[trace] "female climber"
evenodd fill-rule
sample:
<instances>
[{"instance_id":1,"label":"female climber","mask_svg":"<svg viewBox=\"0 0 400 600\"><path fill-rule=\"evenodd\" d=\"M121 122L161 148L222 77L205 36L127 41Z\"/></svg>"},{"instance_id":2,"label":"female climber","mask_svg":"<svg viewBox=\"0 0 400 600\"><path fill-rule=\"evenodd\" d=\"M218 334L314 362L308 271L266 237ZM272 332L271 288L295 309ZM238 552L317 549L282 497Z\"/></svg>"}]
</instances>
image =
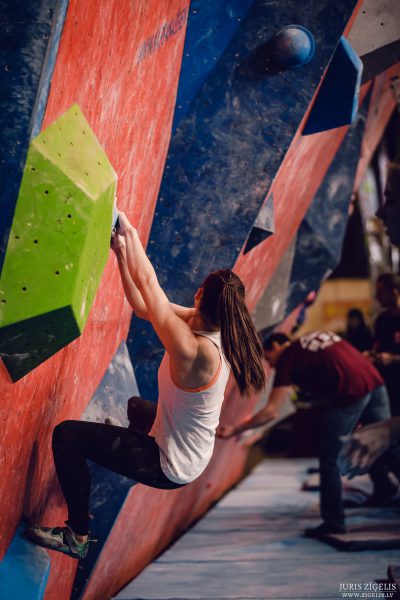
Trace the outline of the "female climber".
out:
<instances>
[{"instance_id":1,"label":"female climber","mask_svg":"<svg viewBox=\"0 0 400 600\"><path fill-rule=\"evenodd\" d=\"M193 309L171 304L160 286L154 270L144 251L137 232L124 213L120 212L118 230L113 234L112 247L116 255L125 294L136 315L150 321L166 350L158 372L159 399L157 404L136 398L131 399L128 408L129 428L100 423L68 420L61 423L54 428L52 445L55 467L68 510L68 519L65 527L31 526L25 534L36 543L78 559L86 556L88 549L90 477L86 459L91 460L117 473L149 486L164 489L179 488L194 480L203 472L211 458L226 384L231 370L242 395L250 390L261 391L265 383L262 348L245 303L245 291L241 280L230 270L220 270L209 274L195 295Z\"/></svg>"}]
</instances>

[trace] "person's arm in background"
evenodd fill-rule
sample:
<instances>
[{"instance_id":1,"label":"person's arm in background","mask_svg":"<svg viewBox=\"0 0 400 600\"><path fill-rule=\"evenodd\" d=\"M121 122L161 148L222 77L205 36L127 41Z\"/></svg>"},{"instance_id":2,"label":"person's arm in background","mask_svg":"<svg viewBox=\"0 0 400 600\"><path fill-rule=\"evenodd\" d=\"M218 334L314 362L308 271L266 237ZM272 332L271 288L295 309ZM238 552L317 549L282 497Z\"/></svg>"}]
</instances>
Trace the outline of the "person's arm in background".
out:
<instances>
[{"instance_id":1,"label":"person's arm in background","mask_svg":"<svg viewBox=\"0 0 400 600\"><path fill-rule=\"evenodd\" d=\"M400 441L400 417L393 417L393 418L378 422L364 427L349 436L342 437L343 446L340 453L338 462L341 474L346 475L350 478L367 472L374 462L393 445Z\"/></svg>"},{"instance_id":2,"label":"person's arm in background","mask_svg":"<svg viewBox=\"0 0 400 600\"><path fill-rule=\"evenodd\" d=\"M145 320L149 320L149 317L146 305L139 290L133 281L129 272L126 254L126 245L125 238L114 233L112 236L111 246L116 256L122 283L125 295L136 316ZM189 308L170 303L176 315L185 321L195 314L195 308Z\"/></svg>"},{"instance_id":3,"label":"person's arm in background","mask_svg":"<svg viewBox=\"0 0 400 600\"><path fill-rule=\"evenodd\" d=\"M385 366L397 363L400 363L400 355L398 354L394 354L387 352L377 352L374 356L375 362L376 364Z\"/></svg>"},{"instance_id":4,"label":"person's arm in background","mask_svg":"<svg viewBox=\"0 0 400 600\"><path fill-rule=\"evenodd\" d=\"M264 407L253 416L236 425L219 425L216 431L217 436L223 438L229 438L250 429L256 428L266 424L278 417L281 409L288 395L290 395L292 390L292 386L282 386L280 387L273 388L271 394L265 407Z\"/></svg>"}]
</instances>

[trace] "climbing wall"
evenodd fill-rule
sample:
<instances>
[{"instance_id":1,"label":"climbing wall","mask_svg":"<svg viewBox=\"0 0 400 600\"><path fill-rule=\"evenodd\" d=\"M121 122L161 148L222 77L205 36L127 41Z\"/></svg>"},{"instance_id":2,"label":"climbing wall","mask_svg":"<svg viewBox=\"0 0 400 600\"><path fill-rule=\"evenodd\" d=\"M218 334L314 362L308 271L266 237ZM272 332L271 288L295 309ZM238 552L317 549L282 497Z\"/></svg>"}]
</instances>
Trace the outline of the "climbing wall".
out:
<instances>
[{"instance_id":1,"label":"climbing wall","mask_svg":"<svg viewBox=\"0 0 400 600\"><path fill-rule=\"evenodd\" d=\"M234 266L239 272L241 260L245 261L241 273L248 283L250 307L254 307L295 232L345 135L347 128L301 138L301 128L324 71L351 16L353 7L346 6L335 23L335 31L324 30L325 17L332 7L327 5L311 17L306 8L291 5L286 14L276 2L266 7L256 1L244 16L239 14L235 31L230 33L229 42L215 54L215 67L206 72L201 86L189 97L180 95L188 86L183 74L192 72L189 65L200 76L202 62L198 54L192 59L194 40L213 33L197 4L191 6L175 118L177 129L172 138L149 243L148 250L162 284L173 301L190 304L198 286L209 271L220 266ZM172 536L181 532L241 475L247 454L246 449L234 440L218 441L212 461L198 481L181 490L167 492L135 486L127 495L95 566L84 593L85 600L112 594L117 583L121 586L167 545ZM315 34L318 49L314 59L303 69L262 77L258 72L240 71L237 66L248 67L250 58L284 23L288 13L292 22L302 22ZM156 400L155 373L163 351L147 323L134 318L129 334L128 345L141 395L152 400ZM228 423L248 415L258 398L240 399L235 386L229 385L222 418ZM262 222L270 235L243 256L250 232ZM277 195L269 193L272 181L280 177ZM102 574L118 572L118 579L105 581ZM300 165L305 172L300 183L295 175ZM260 219L259 213L265 204L268 218ZM207 3L206 14L210 16L211 8ZM115 507L111 493L107 499ZM198 23L204 28L199 37ZM259 128L261 122L265 123L265 131ZM291 113L286 110L290 99Z\"/></svg>"},{"instance_id":2,"label":"climbing wall","mask_svg":"<svg viewBox=\"0 0 400 600\"><path fill-rule=\"evenodd\" d=\"M88 195L93 201L103 193L106 211L99 221L88 202L86 216L92 231L86 231L72 199L61 216L62 230L69 240L74 225L88 244L82 252L87 263L80 266L84 280L100 276L101 268L93 265L91 254L97 248L99 234L105 267L84 328L82 320L77 339L60 350L56 343L51 348L58 351L14 384L4 364L0 366L1 403L0 412L3 434L0 442L2 477L0 495L3 503L0 518L0 551L3 558L23 515L45 523L62 523L66 512L55 480L50 443L53 426L67 418L80 418L101 381L120 343L125 338L131 313L124 299L115 260L109 253L110 207L116 181L110 166L108 185L97 162L104 156L118 175L118 201L137 226L144 243L148 237L170 137L189 3L186 0L149 0L132 3L127 0L108 0L101 5L73 0L64 4L64 18L58 17L52 2L5 3L1 27L8 35L1 38L8 53L2 77L9 77L2 88L9 104L8 122L2 113L2 173L10 173L10 182L2 196L9 218L8 231L5 231L4 281L11 282L13 244L26 242L28 222L31 222L35 232L28 247L30 254L50 244L47 254L49 265L42 261L35 273L31 269L29 286L22 281L20 295L27 298L33 285L40 285L45 310L28 302L30 310L9 320L33 318L39 309L45 313L56 300L52 285L71 276L54 241L59 227L50 218L50 212L59 208L51 204L52 193L58 197L60 181L72 182L69 189L74 194ZM32 152L38 147L43 132L60 122L75 104L78 105L96 140L98 150L86 162L84 137L76 145L74 173L65 170L65 145L74 140L66 135L55 144L51 160L51 188L42 179L43 207L35 201L35 221L27 221L23 232L17 233L25 181L21 184L30 160L26 158L32 141ZM77 563L59 555L52 555L46 598L70 598ZM62 303L73 306L75 299L66 296ZM38 154L36 165L42 167L46 160ZM8 135L17 122L18 137ZM59 46L52 44L57 31L60 39ZM22 219L28 218L28 212L21 209ZM11 243L9 232L16 232ZM86 205L80 197L79 207Z\"/></svg>"},{"instance_id":3,"label":"climbing wall","mask_svg":"<svg viewBox=\"0 0 400 600\"><path fill-rule=\"evenodd\" d=\"M22 112L24 128L16 144L5 134L6 161L14 182L7 193L7 225L1 233L4 241L4 282L21 283L9 275L16 260L13 252L21 202L25 207L24 181L30 165L30 154L50 131L77 105L98 151L89 165L81 161L71 176L63 156L67 136L55 144L50 173L57 167L53 188L39 188L43 193L55 189L64 175L73 194L103 198L106 214L98 237L106 253L116 172L118 202L134 222L171 300L188 305L207 272L220 267L233 267L246 283L248 304L260 328L274 324L285 315L280 305L274 318L267 320L261 310L273 273L275 294L286 296L296 257L295 237L301 223L343 145L351 123L303 136L303 131L341 39L349 34L362 1L313 0L204 2L183 0L105 0L101 5L75 0L57 5L37 0L15 17L8 2L7 49L18 27L25 32L15 53L21 59L8 85L10 107L26 85L26 47L37 62ZM48 525L63 523L66 509L55 479L50 450L50 435L56 423L69 418L102 421L110 418L126 424L125 401L136 392L156 402L156 371L163 351L147 323L134 319L124 299L114 258L106 255L93 274L95 282L81 321L77 317L73 343L56 333L49 352L11 378L6 359L0 370L2 397L0 417L3 425L1 497L7 509L0 514L1 553L11 564L21 543L22 514ZM46 600L76 598L95 600L112 596L241 477L248 449L236 440L217 440L214 457L198 481L180 490L166 491L145 488L91 464L93 513L92 534L100 540L80 566L55 552L33 557L43 571L39 583ZM284 26L295 23L307 28L315 39L315 54L301 68L267 68L272 37ZM225 423L247 416L259 399L253 396L243 401L230 381L222 417ZM55 249L48 213L35 211L35 220L27 220L30 212L22 209L23 223L43 221L43 227L27 247L32 256L43 240ZM81 223L85 262L98 238ZM67 201L68 210L59 215L68 239L76 214ZM51 283L71 274L57 267L58 252L53 252ZM108 165L105 185L91 179L93 170ZM37 277L43 291L50 289L44 261ZM33 311L3 324L33 322L37 315ZM23 283L17 293L27 293L36 280L31 269L29 286ZM379 108L379 93L374 85L371 102ZM95 214L89 211L84 222L97 223ZM65 298L65 305L74 307L75 296ZM54 294L46 293L46 302L54 302ZM368 88L364 86L359 97L364 100ZM352 86L353 101L359 92Z\"/></svg>"}]
</instances>

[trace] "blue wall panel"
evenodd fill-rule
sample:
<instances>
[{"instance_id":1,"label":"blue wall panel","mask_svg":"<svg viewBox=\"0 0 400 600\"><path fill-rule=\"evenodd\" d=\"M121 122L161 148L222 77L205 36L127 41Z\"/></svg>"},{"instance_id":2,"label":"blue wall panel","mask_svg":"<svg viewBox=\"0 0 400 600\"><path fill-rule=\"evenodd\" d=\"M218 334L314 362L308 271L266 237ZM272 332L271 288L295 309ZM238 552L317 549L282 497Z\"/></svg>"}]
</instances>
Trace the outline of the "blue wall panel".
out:
<instances>
[{"instance_id":1,"label":"blue wall panel","mask_svg":"<svg viewBox=\"0 0 400 600\"><path fill-rule=\"evenodd\" d=\"M1 14L0 33L0 182L1 193L0 200L0 272L3 262L10 228L12 221L30 139L40 130L46 104L55 58L69 0L31 0L27 2L23 0L6 0L0 3Z\"/></svg>"},{"instance_id":2,"label":"blue wall panel","mask_svg":"<svg viewBox=\"0 0 400 600\"><path fill-rule=\"evenodd\" d=\"M350 128L301 224L297 236L295 254L291 275L286 308L287 315L302 302L310 291L317 290L321 282L339 262L348 216L348 209L352 194L355 175L359 159L362 139L364 132L367 108L369 101L368 97L358 115L357 119Z\"/></svg>"},{"instance_id":3,"label":"blue wall panel","mask_svg":"<svg viewBox=\"0 0 400 600\"><path fill-rule=\"evenodd\" d=\"M217 0L192 0L188 20L175 112L173 126L173 132L189 110L190 104L213 69L251 6L255 0L228 0L224 2Z\"/></svg>"},{"instance_id":4,"label":"blue wall panel","mask_svg":"<svg viewBox=\"0 0 400 600\"><path fill-rule=\"evenodd\" d=\"M23 532L28 527L28 523L22 522L17 531L3 559L0 563L0 598L3 600L41 600L44 596L46 586L50 570L50 558L46 550L29 542L24 536Z\"/></svg>"},{"instance_id":5,"label":"blue wall panel","mask_svg":"<svg viewBox=\"0 0 400 600\"><path fill-rule=\"evenodd\" d=\"M150 238L149 253L164 289L173 301L189 306L193 301L193 295L207 274L214 269L233 265L248 235L274 177L298 128L355 5L356 0L322 0L316 4L313 0L270 1L257 0L244 18L223 54L196 96L171 141L168 158ZM313 60L301 69L266 74L264 68L268 42L279 29L292 22L307 27L314 35L317 47ZM155 373L163 351L150 326L133 320L128 346L142 392L153 400L156 396Z\"/></svg>"}]
</instances>

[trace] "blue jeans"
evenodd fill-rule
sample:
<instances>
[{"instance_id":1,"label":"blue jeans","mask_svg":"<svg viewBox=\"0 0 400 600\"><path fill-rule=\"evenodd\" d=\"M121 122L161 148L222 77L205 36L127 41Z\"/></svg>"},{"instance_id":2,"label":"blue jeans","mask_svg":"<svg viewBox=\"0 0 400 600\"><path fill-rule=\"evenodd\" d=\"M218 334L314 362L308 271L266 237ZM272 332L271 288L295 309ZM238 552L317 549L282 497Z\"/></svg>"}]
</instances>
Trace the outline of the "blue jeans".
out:
<instances>
[{"instance_id":1,"label":"blue jeans","mask_svg":"<svg viewBox=\"0 0 400 600\"><path fill-rule=\"evenodd\" d=\"M342 499L342 486L337 461L338 455L341 448L340 436L351 434L359 420L365 425L390 418L389 398L385 386L380 386L355 403L348 406L331 408L326 409L321 426L321 435L319 461L320 459L320 499L321 515L324 521L332 524L343 525L345 517ZM387 481L386 465L400 479L400 447L394 447L386 452L374 465L373 474L374 485L378 488L387 486Z\"/></svg>"}]
</instances>

